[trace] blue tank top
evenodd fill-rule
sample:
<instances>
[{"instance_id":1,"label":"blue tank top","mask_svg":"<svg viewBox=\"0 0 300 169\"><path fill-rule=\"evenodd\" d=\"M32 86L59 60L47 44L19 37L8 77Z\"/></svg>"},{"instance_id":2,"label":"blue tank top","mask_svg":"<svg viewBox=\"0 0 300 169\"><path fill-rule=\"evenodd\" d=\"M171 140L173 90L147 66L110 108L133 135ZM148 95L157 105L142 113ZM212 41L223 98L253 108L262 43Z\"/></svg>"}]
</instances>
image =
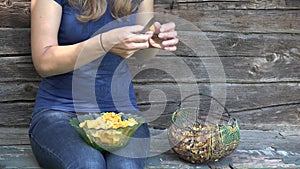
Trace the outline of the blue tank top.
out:
<instances>
[{"instance_id":1,"label":"blue tank top","mask_svg":"<svg viewBox=\"0 0 300 169\"><path fill-rule=\"evenodd\" d=\"M92 112L115 111L124 111L137 110L138 108L135 99L134 89L131 80L131 75L126 60L119 56L109 52L107 54L94 61L75 70L67 73L48 77L42 78L37 95L34 110L38 110L43 108L50 109L74 112ZM99 33L107 31L114 28L135 24L135 14L120 22L115 20L109 12L110 7L109 0L107 9L103 16L99 19L95 21L85 22L84 23L77 20L76 15L79 11L71 7L66 0L55 0L58 4L62 6L62 16L58 36L58 41L59 45L69 45L83 41Z\"/></svg>"}]
</instances>

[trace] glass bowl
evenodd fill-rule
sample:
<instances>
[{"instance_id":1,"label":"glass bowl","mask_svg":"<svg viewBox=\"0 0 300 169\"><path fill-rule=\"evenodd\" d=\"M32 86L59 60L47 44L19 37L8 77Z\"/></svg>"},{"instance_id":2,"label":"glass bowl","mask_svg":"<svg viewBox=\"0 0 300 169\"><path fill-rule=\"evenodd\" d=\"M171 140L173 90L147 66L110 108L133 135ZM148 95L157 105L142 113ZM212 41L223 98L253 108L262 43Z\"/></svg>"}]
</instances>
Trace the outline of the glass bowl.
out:
<instances>
[{"instance_id":1,"label":"glass bowl","mask_svg":"<svg viewBox=\"0 0 300 169\"><path fill-rule=\"evenodd\" d=\"M88 120L94 120L101 116L102 116L107 112L102 112L104 113L92 113L80 115L78 115L70 120L70 125L76 129L84 140L88 144L98 150L114 151L122 148L126 146L129 142L131 138L134 133L145 121L143 117L139 115L135 114L123 113L117 113L121 115L121 117L122 121L131 118L135 119L136 123L136 124L132 126L113 128L89 128L85 126L81 127L80 123L85 121Z\"/></svg>"}]
</instances>

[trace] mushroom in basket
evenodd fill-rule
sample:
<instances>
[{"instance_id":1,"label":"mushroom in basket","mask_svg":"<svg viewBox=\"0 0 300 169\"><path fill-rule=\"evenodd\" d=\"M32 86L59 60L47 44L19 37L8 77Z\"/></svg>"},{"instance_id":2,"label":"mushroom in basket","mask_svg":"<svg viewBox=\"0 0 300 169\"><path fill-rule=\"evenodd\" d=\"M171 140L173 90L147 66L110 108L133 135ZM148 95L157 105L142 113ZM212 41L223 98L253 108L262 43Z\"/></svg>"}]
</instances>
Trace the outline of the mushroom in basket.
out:
<instances>
[{"instance_id":1,"label":"mushroom in basket","mask_svg":"<svg viewBox=\"0 0 300 169\"><path fill-rule=\"evenodd\" d=\"M215 124L208 123L204 123L206 118L202 116L202 119L198 117L199 115L199 108L195 107L190 107L180 108L172 114L171 125L168 129L168 136L169 142L174 152L182 159L189 162L194 163L203 163L212 161L216 161L227 156L233 152L237 147L240 141L240 132L237 120L232 117L231 116L226 107L222 106L224 109L226 114L222 113L221 117L219 122ZM216 99L208 95L200 94L201 95L208 96L216 101L220 104ZM195 95L195 94L187 97L183 100ZM197 119L193 119L194 116Z\"/></svg>"}]
</instances>

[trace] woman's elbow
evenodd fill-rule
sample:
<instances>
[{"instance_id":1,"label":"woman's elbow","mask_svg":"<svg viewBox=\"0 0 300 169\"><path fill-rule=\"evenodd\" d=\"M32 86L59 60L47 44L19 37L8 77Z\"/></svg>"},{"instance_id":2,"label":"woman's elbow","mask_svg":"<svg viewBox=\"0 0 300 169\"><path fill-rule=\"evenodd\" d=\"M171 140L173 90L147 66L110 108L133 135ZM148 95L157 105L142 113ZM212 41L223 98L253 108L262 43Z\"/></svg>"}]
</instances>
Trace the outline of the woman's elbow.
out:
<instances>
[{"instance_id":1,"label":"woman's elbow","mask_svg":"<svg viewBox=\"0 0 300 169\"><path fill-rule=\"evenodd\" d=\"M32 58L34 67L37 73L42 77L47 77L55 74L52 73L55 72L55 64L50 62L52 62L52 61L46 58L50 58L48 56L44 55L40 55L38 56L33 53L32 54Z\"/></svg>"},{"instance_id":2,"label":"woman's elbow","mask_svg":"<svg viewBox=\"0 0 300 169\"><path fill-rule=\"evenodd\" d=\"M48 66L44 63L36 62L34 62L34 66L37 73L42 77L46 77L51 76L51 72L50 74L51 71Z\"/></svg>"},{"instance_id":3,"label":"woman's elbow","mask_svg":"<svg viewBox=\"0 0 300 169\"><path fill-rule=\"evenodd\" d=\"M48 53L50 52L46 50L42 53L40 53L32 52L32 56L33 64L37 73L42 77L46 77L54 75L53 73L54 73L56 68L55 64L51 58L53 58L53 55Z\"/></svg>"}]
</instances>

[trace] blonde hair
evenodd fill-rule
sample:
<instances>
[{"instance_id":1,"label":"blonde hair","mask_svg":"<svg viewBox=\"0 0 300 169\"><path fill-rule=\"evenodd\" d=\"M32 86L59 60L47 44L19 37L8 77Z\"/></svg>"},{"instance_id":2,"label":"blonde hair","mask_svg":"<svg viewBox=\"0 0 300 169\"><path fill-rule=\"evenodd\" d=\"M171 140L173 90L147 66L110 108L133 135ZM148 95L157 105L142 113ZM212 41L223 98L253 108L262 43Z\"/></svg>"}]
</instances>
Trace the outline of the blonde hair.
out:
<instances>
[{"instance_id":1,"label":"blonde hair","mask_svg":"<svg viewBox=\"0 0 300 169\"><path fill-rule=\"evenodd\" d=\"M107 1L105 0L68 0L69 4L73 7L80 10L80 14L77 17L78 20L82 22L86 22L99 19L105 12L107 8ZM113 17L117 19L121 17L122 16L126 16L132 14L137 8L141 0L135 0L136 2L135 3L130 0L110 0L111 4L111 8L110 11Z\"/></svg>"}]
</instances>

